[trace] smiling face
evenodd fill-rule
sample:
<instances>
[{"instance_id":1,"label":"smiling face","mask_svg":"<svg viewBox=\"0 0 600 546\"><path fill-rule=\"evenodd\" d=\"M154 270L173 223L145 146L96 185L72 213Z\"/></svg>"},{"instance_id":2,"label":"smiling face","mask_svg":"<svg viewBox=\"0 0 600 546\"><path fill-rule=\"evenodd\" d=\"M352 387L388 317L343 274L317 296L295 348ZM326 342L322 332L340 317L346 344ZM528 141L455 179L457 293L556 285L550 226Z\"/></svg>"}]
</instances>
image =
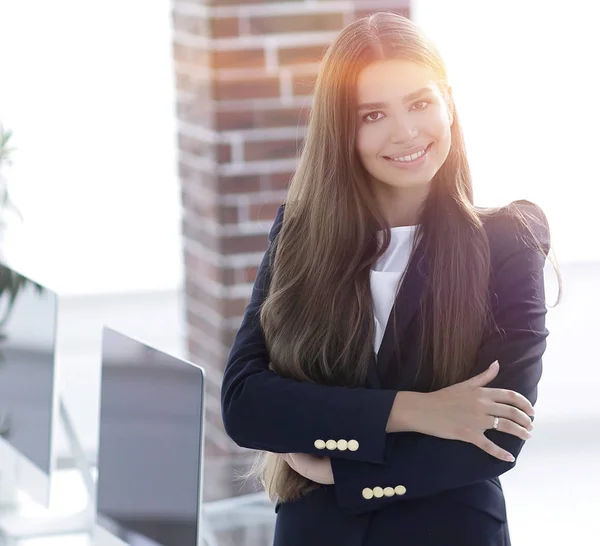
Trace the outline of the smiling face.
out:
<instances>
[{"instance_id":1,"label":"smiling face","mask_svg":"<svg viewBox=\"0 0 600 546\"><path fill-rule=\"evenodd\" d=\"M434 72L426 66L405 60L387 60L374 62L360 72L357 84L357 123L356 150L363 166L369 174L378 201L390 208L389 201L417 204L424 199L429 189L429 183L445 161L450 149L452 120L447 101L436 84ZM389 221L393 222L391 215L387 214Z\"/></svg>"}]
</instances>

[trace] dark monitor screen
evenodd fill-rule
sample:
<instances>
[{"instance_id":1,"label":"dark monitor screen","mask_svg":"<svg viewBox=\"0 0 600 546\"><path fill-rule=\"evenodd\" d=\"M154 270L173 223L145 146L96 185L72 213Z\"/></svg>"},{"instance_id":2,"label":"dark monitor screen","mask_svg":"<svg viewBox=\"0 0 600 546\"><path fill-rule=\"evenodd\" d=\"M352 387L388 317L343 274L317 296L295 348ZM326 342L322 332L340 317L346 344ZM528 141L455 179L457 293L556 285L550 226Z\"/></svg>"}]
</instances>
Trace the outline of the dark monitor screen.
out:
<instances>
[{"instance_id":1,"label":"dark monitor screen","mask_svg":"<svg viewBox=\"0 0 600 546\"><path fill-rule=\"evenodd\" d=\"M57 316L57 295L43 285L6 264L0 261L0 474L16 476L15 489L23 491L38 502L47 506L49 501L50 477L55 461L53 454L53 433L57 412L55 359Z\"/></svg>"},{"instance_id":2,"label":"dark monitor screen","mask_svg":"<svg viewBox=\"0 0 600 546\"><path fill-rule=\"evenodd\" d=\"M98 448L97 512L99 525L122 540L124 544L171 546L198 546L199 542L203 445L204 393L204 373L203 368L165 353L126 335L105 327L103 331L102 350L100 428Z\"/></svg>"}]
</instances>

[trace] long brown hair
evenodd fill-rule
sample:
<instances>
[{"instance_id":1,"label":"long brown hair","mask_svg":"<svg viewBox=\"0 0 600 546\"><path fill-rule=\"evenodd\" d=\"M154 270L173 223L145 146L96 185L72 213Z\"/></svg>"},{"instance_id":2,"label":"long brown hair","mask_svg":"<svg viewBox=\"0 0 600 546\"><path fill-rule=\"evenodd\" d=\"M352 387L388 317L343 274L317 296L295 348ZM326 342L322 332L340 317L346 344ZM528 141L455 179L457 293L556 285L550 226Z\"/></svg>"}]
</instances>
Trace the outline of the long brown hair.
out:
<instances>
[{"instance_id":1,"label":"long brown hair","mask_svg":"<svg viewBox=\"0 0 600 546\"><path fill-rule=\"evenodd\" d=\"M490 313L487 298L490 275L490 249L483 225L484 217L499 210L474 208L471 177L461 128L449 87L444 64L435 46L410 19L381 11L346 26L325 53L318 76L307 131L299 163L289 187L282 227L275 241L277 250L272 259L270 290L259 314L271 360L270 368L285 377L327 385L362 386L373 351L374 327L369 271L389 246L392 235L369 186L367 174L355 153L357 76L367 65L378 60L401 59L420 63L434 69L439 87L452 112L451 145L447 159L431 181L429 194L421 208L414 240L421 240L428 262L428 277L421 301L422 347L427 347L434 366L431 391L460 382L469 376ZM277 454L261 452L246 478L257 474L272 500L290 501L318 486L294 471ZM377 230L383 230L383 246L377 244ZM526 227L529 219L521 218Z\"/></svg>"}]
</instances>

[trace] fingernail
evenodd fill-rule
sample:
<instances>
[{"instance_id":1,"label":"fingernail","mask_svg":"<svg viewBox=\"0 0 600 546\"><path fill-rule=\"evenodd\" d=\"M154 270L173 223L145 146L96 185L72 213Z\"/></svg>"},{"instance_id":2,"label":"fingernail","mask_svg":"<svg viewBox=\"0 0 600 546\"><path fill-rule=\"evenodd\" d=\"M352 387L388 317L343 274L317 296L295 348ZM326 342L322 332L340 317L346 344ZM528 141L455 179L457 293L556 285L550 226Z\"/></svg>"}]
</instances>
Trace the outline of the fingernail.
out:
<instances>
[{"instance_id":1,"label":"fingernail","mask_svg":"<svg viewBox=\"0 0 600 546\"><path fill-rule=\"evenodd\" d=\"M505 456L505 460L509 462L514 462L515 460L514 456L510 455L506 455L508 456Z\"/></svg>"}]
</instances>

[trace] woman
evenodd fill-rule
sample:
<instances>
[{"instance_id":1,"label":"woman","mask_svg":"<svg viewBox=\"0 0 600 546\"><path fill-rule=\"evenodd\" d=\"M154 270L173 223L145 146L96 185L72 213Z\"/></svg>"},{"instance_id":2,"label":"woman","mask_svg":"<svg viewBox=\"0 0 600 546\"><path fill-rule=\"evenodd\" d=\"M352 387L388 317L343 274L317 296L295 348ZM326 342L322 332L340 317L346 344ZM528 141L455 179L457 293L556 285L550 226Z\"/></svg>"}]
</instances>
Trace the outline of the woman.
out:
<instances>
[{"instance_id":1,"label":"woman","mask_svg":"<svg viewBox=\"0 0 600 546\"><path fill-rule=\"evenodd\" d=\"M543 267L550 244L548 221L539 206L523 200L495 209L475 207L465 148L444 65L436 48L410 20L390 13L378 13L347 26L327 51L318 77L305 145L285 203L279 208L251 296L227 362L222 387L222 414L227 433L241 446L263 451L255 468L276 506L275 545L412 546L504 546L510 544L504 497L498 477L513 467L531 431L546 339Z\"/></svg>"}]
</instances>

